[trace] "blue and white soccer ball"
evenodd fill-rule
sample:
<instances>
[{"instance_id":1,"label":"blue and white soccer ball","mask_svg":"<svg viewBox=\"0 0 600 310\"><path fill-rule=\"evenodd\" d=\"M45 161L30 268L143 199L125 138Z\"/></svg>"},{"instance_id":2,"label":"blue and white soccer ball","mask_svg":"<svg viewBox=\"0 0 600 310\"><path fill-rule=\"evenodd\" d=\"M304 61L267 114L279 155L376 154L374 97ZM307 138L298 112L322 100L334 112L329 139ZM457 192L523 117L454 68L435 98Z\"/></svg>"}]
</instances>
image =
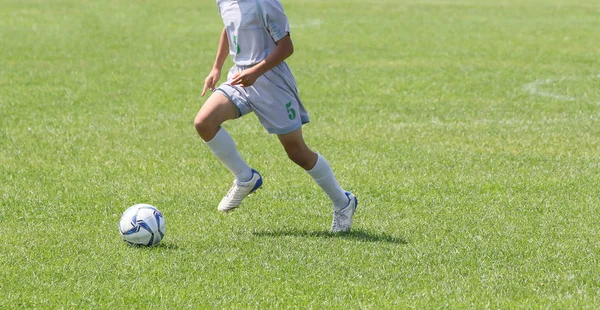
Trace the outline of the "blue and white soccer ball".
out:
<instances>
[{"instance_id":1,"label":"blue and white soccer ball","mask_svg":"<svg viewBox=\"0 0 600 310\"><path fill-rule=\"evenodd\" d=\"M120 232L124 241L132 245L136 245L151 246L157 244L161 241L165 234L166 224L162 213L154 206L147 204L137 204L128 208L121 217L119 227L120 225Z\"/></svg>"}]
</instances>

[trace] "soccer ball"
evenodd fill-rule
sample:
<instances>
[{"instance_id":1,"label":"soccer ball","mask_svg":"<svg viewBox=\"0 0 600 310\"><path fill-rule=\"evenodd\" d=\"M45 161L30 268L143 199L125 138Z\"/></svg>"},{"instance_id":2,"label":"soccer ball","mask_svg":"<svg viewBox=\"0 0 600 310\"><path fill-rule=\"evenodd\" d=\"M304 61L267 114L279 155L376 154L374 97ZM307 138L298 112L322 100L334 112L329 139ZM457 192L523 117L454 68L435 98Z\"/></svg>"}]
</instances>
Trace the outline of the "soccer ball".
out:
<instances>
[{"instance_id":1,"label":"soccer ball","mask_svg":"<svg viewBox=\"0 0 600 310\"><path fill-rule=\"evenodd\" d=\"M136 245L151 246L159 243L162 239L164 237L166 225L163 215L158 209L151 205L145 204L137 204L130 207L122 214L119 225L121 235L124 241L132 245Z\"/></svg>"}]
</instances>

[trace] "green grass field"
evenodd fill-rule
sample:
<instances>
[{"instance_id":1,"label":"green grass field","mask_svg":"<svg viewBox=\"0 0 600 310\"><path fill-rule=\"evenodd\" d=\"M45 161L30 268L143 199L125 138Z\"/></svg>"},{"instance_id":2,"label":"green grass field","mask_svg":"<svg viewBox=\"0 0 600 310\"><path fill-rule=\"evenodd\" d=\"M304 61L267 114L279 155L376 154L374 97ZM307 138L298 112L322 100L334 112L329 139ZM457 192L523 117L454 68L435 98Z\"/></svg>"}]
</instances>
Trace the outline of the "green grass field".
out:
<instances>
[{"instance_id":1,"label":"green grass field","mask_svg":"<svg viewBox=\"0 0 600 310\"><path fill-rule=\"evenodd\" d=\"M325 0L282 0L292 27L295 53L289 60L312 122L304 128L307 144L327 157L343 187L356 193L360 201L352 233L336 236L328 233L332 212L328 199L306 173L289 161L275 136L268 135L254 115L225 124L248 163L264 174L265 186L233 214L221 215L215 208L234 179L196 135L192 120L205 99L199 96L214 57L222 24L214 1L106 0L0 0L0 309L39 308L305 308L324 309L459 308L597 308L600 303L600 197L600 3L595 0ZM165 215L168 232L159 247L133 248L121 241L117 226L120 215L128 206L142 202L156 205Z\"/></svg>"}]
</instances>

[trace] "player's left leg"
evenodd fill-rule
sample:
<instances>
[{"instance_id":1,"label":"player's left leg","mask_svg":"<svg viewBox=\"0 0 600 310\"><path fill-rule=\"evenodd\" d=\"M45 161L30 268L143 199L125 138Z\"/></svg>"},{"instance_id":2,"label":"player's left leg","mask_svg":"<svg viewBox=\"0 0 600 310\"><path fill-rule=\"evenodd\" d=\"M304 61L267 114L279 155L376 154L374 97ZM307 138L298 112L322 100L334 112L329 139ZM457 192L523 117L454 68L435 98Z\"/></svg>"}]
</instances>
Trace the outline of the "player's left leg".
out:
<instances>
[{"instance_id":1,"label":"player's left leg","mask_svg":"<svg viewBox=\"0 0 600 310\"><path fill-rule=\"evenodd\" d=\"M306 144L303 138L301 127L287 134L279 134L278 137L286 152L289 158L295 163L306 170L307 172L329 197L332 201L334 207L334 211L332 227L332 232L342 232L350 230L352 223L352 218L358 203L356 198L352 193L344 191L340 186L334 174L328 161L321 155L312 151Z\"/></svg>"}]
</instances>

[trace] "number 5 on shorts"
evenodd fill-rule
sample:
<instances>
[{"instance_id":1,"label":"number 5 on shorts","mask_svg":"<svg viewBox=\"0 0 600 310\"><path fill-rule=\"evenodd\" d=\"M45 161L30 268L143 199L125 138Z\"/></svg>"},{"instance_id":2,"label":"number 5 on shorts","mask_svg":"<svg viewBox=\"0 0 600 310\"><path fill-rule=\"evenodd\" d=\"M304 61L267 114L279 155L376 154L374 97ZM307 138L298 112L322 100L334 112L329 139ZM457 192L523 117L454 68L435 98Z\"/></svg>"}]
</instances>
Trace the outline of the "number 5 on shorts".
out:
<instances>
[{"instance_id":1,"label":"number 5 on shorts","mask_svg":"<svg viewBox=\"0 0 600 310\"><path fill-rule=\"evenodd\" d=\"M291 109L292 102L290 102L286 104L286 107L288 114L289 119L291 120L295 119L296 115L296 111L292 108Z\"/></svg>"}]
</instances>

